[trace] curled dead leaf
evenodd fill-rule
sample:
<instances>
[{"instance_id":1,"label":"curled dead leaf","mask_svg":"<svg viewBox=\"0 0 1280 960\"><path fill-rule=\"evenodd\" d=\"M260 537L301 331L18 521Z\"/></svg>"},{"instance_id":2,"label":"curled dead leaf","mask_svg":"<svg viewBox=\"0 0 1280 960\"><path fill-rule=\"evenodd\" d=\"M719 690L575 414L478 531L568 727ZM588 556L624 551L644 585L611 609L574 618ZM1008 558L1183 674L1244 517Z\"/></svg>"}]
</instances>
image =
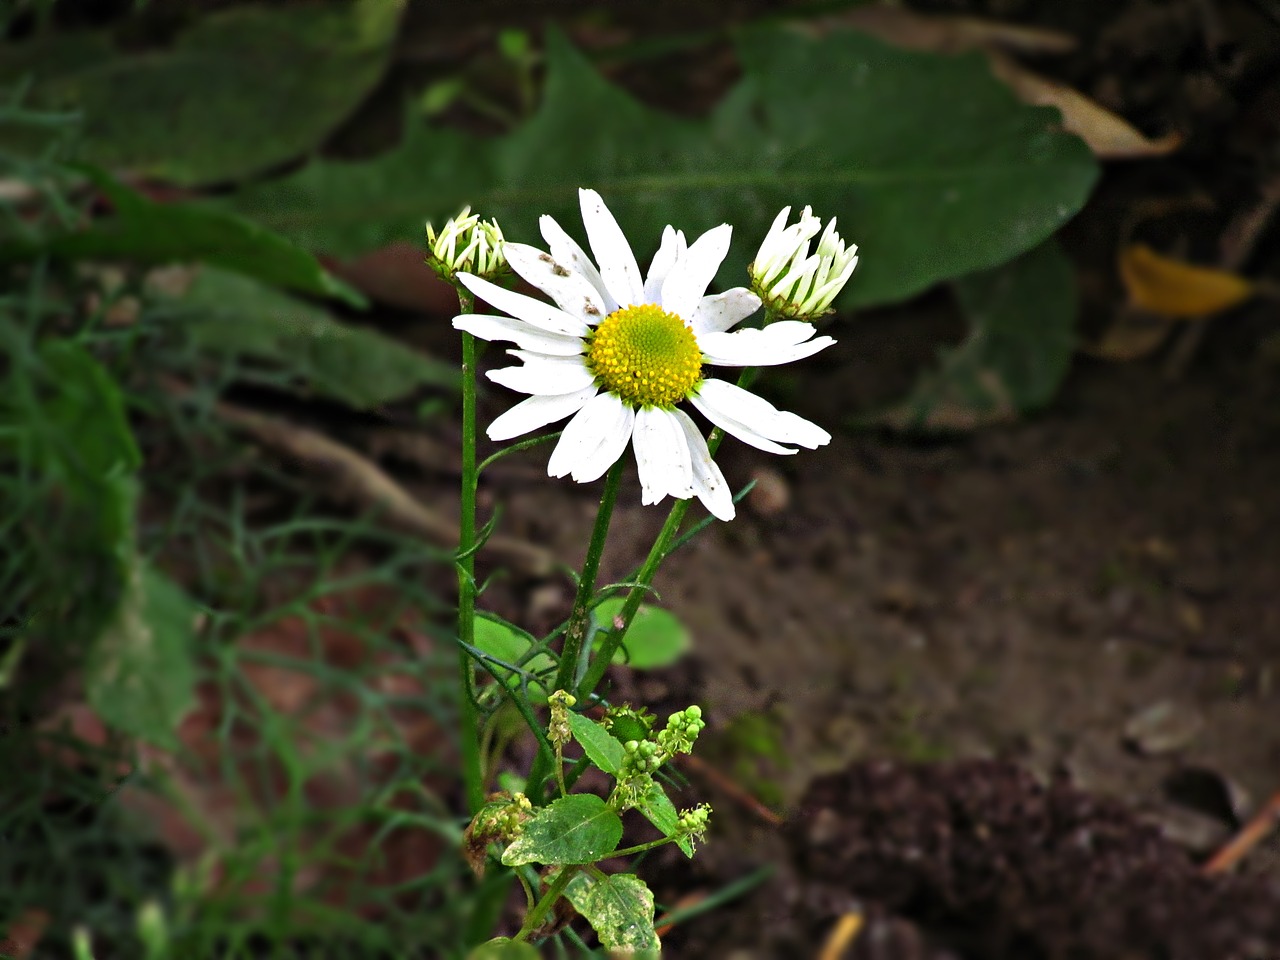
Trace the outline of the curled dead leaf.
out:
<instances>
[{"instance_id":1,"label":"curled dead leaf","mask_svg":"<svg viewBox=\"0 0 1280 960\"><path fill-rule=\"evenodd\" d=\"M1126 121L1075 89L1042 76L1021 66L1008 57L994 51L987 51L993 73L1009 87L1019 99L1028 104L1058 108L1063 118L1063 129L1082 138L1099 159L1130 159L1167 155L1183 144L1183 135L1176 130L1158 138L1149 138Z\"/></svg>"},{"instance_id":2,"label":"curled dead leaf","mask_svg":"<svg viewBox=\"0 0 1280 960\"><path fill-rule=\"evenodd\" d=\"M1134 244L1121 249L1119 257L1119 272L1133 306L1166 317L1188 319L1202 318L1234 307L1253 295L1256 288L1251 281L1227 271L1199 266L1165 256L1142 244Z\"/></svg>"}]
</instances>

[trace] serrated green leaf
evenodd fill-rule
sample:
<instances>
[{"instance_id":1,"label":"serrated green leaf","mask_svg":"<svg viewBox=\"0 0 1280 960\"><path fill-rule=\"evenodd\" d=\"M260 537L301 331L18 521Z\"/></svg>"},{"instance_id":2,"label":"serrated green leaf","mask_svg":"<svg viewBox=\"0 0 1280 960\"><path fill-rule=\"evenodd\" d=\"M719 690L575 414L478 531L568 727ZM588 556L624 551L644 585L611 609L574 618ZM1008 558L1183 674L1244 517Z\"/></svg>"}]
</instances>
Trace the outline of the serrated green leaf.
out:
<instances>
[{"instance_id":1,"label":"serrated green leaf","mask_svg":"<svg viewBox=\"0 0 1280 960\"><path fill-rule=\"evenodd\" d=\"M467 960L539 960L539 955L536 949L526 942L518 942L504 936L479 945L467 954Z\"/></svg>"},{"instance_id":2,"label":"serrated green leaf","mask_svg":"<svg viewBox=\"0 0 1280 960\"><path fill-rule=\"evenodd\" d=\"M281 370L310 393L331 397L358 409L368 409L403 398L425 387L453 390L460 379L456 367L430 357L376 331L340 322L323 308L295 298L246 277L208 267L199 274L183 296L170 306L177 311L170 318L194 344L205 351L268 363ZM252 380L252 368L242 374Z\"/></svg>"},{"instance_id":3,"label":"serrated green leaf","mask_svg":"<svg viewBox=\"0 0 1280 960\"><path fill-rule=\"evenodd\" d=\"M467 203L487 217L497 216L507 236L532 242L539 214L550 213L572 228L578 224L577 188L599 188L641 256L653 251L665 223L694 233L725 221L734 225L734 246L719 279L726 285L741 284L745 267L779 208L811 204L822 217L839 216L847 237L864 250L863 261L840 301L844 306L895 302L943 280L997 265L1044 240L1081 207L1097 175L1096 164L1084 142L1059 130L1056 110L1023 106L993 76L980 55L953 57L902 51L852 31L832 30L818 40L789 29L757 28L742 32L738 44L744 76L707 121L686 120L650 109L607 83L556 31L548 33L547 78L541 110L507 137L484 140L413 124L400 148L377 160L355 163L317 162L288 178L248 189L232 199L232 204L312 248L350 256L398 239L418 239L423 218L441 219Z\"/></svg>"},{"instance_id":4,"label":"serrated green leaf","mask_svg":"<svg viewBox=\"0 0 1280 960\"><path fill-rule=\"evenodd\" d=\"M622 744L599 724L582 714L570 713L568 717L569 726L574 738L583 748L587 756L596 767L609 774L616 776L621 767L624 754Z\"/></svg>"},{"instance_id":5,"label":"serrated green leaf","mask_svg":"<svg viewBox=\"0 0 1280 960\"><path fill-rule=\"evenodd\" d=\"M622 834L622 823L617 814L599 797L589 794L576 794L561 798L537 810L533 818L525 824L523 834L503 851L502 861L507 867L536 862L548 865L593 863L609 855L617 846Z\"/></svg>"},{"instance_id":6,"label":"serrated green leaf","mask_svg":"<svg viewBox=\"0 0 1280 960\"><path fill-rule=\"evenodd\" d=\"M670 665L679 660L690 646L690 638L687 630L675 615L664 609L642 603L631 623L623 643L615 653L613 662L628 665L635 669L654 669ZM620 613L625 604L625 597L605 599L592 610L592 618L607 630L614 617ZM604 642L604 636L598 636L594 643L597 647Z\"/></svg>"},{"instance_id":7,"label":"serrated green leaf","mask_svg":"<svg viewBox=\"0 0 1280 960\"><path fill-rule=\"evenodd\" d=\"M479 616L475 620L474 637L475 646L484 652L507 664L517 665L536 642L534 637L514 625L495 617ZM536 674L544 674L553 669L555 661L545 653L538 653L520 668L524 671ZM543 685L535 681L530 681L528 687L529 701L536 704L546 703L549 692ZM509 671L508 683L513 689L519 686L521 679L519 674Z\"/></svg>"},{"instance_id":8,"label":"serrated green leaf","mask_svg":"<svg viewBox=\"0 0 1280 960\"><path fill-rule=\"evenodd\" d=\"M651 781L648 791L636 808L660 831L669 838L678 832L678 812L661 785L656 781ZM691 840L686 836L676 839L676 844L691 860L694 855L694 846Z\"/></svg>"},{"instance_id":9,"label":"serrated green leaf","mask_svg":"<svg viewBox=\"0 0 1280 960\"><path fill-rule=\"evenodd\" d=\"M0 82L14 82L28 76L34 81L26 99L35 108L80 111L84 118L78 157L111 169L127 169L189 185L238 179L310 151L354 110L385 72L403 4L392 0L339 0L335 2L288 5L244 5L202 15L166 49L119 51L104 34L71 34L0 46Z\"/></svg>"},{"instance_id":10,"label":"serrated green leaf","mask_svg":"<svg viewBox=\"0 0 1280 960\"><path fill-rule=\"evenodd\" d=\"M939 369L922 377L905 400L875 420L896 428L917 431L958 431L1016 418L1019 413L1040 408L1053 397L1068 369L1074 348L1077 301L1075 273L1055 241L1050 241L1004 265L960 280L955 285L958 298L970 324L970 334L959 346L944 353Z\"/></svg>"},{"instance_id":11,"label":"serrated green leaf","mask_svg":"<svg viewBox=\"0 0 1280 960\"><path fill-rule=\"evenodd\" d=\"M38 241L25 239L0 242L0 263L49 254L63 259L122 258L149 264L203 262L299 292L340 298L359 307L366 302L360 294L328 273L311 254L252 221L205 204L186 203L158 204L125 187L101 170L86 167L82 170L113 204L114 216L94 220L83 228L50 235Z\"/></svg>"},{"instance_id":12,"label":"serrated green leaf","mask_svg":"<svg viewBox=\"0 0 1280 960\"><path fill-rule=\"evenodd\" d=\"M650 952L661 950L661 943L654 929L655 904L653 894L639 877L631 874L613 874L599 878L578 874L566 887L565 895L596 932L602 946L612 950L631 952L640 951Z\"/></svg>"},{"instance_id":13,"label":"serrated green leaf","mask_svg":"<svg viewBox=\"0 0 1280 960\"><path fill-rule=\"evenodd\" d=\"M138 558L134 558L114 623L94 642L85 667L88 702L109 726L124 733L170 749L177 749L176 727L193 702L195 679L193 640L197 608L181 588Z\"/></svg>"}]
</instances>

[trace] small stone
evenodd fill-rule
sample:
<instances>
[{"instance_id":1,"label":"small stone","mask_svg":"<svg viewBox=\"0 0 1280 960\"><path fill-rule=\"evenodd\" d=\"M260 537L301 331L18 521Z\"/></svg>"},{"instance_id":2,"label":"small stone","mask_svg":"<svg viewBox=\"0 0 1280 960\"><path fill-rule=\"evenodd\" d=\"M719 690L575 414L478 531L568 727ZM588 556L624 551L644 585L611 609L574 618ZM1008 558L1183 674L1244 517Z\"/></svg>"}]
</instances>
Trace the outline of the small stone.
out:
<instances>
[{"instance_id":1,"label":"small stone","mask_svg":"<svg viewBox=\"0 0 1280 960\"><path fill-rule=\"evenodd\" d=\"M1145 756L1156 756L1177 751L1191 742L1203 726L1203 719L1200 714L1188 706L1169 700L1163 700L1150 705L1133 716L1126 724L1124 730L1124 742Z\"/></svg>"},{"instance_id":2,"label":"small stone","mask_svg":"<svg viewBox=\"0 0 1280 960\"><path fill-rule=\"evenodd\" d=\"M753 470L752 477L755 481L755 485L747 496L747 505L757 516L766 517L778 514L789 506L791 499L790 485L784 476L776 470L769 467L761 466Z\"/></svg>"}]
</instances>

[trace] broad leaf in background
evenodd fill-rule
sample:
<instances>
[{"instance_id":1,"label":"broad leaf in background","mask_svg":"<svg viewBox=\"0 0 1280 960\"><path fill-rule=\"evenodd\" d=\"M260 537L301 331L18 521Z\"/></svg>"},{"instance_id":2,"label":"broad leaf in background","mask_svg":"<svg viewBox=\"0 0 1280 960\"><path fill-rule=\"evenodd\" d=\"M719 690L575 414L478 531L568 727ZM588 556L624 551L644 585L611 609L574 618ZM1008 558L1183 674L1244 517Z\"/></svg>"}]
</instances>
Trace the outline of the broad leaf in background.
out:
<instances>
[{"instance_id":1,"label":"broad leaf in background","mask_svg":"<svg viewBox=\"0 0 1280 960\"><path fill-rule=\"evenodd\" d=\"M328 3L238 6L199 17L169 48L144 52L119 50L102 34L71 34L0 46L0 85L30 77L33 83L26 102L34 108L79 110L85 116L78 158L112 169L125 169L189 185L237 179L311 151L355 109L384 73L404 3L396 0L332 0Z\"/></svg>"},{"instance_id":2,"label":"broad leaf in background","mask_svg":"<svg viewBox=\"0 0 1280 960\"><path fill-rule=\"evenodd\" d=\"M1066 373L1074 350L1077 307L1076 281L1072 267L1055 241L1051 240L1001 267L963 278L954 284L959 302L970 323L970 334L960 345L943 353L939 369L922 377L907 398L874 421L904 430L935 431L969 430L986 424L1014 419L1018 413L1035 409L1049 402Z\"/></svg>"},{"instance_id":3,"label":"broad leaf in background","mask_svg":"<svg viewBox=\"0 0 1280 960\"><path fill-rule=\"evenodd\" d=\"M639 877L631 874L604 875L599 877L579 874L566 887L565 894L574 907L591 925L598 935L601 945L622 955L631 956L637 951L645 951L647 956L655 956L661 945L654 928L655 903L653 894Z\"/></svg>"},{"instance_id":4,"label":"broad leaf in background","mask_svg":"<svg viewBox=\"0 0 1280 960\"><path fill-rule=\"evenodd\" d=\"M0 238L0 263L47 254L66 259L121 258L151 264L206 262L270 283L314 295L339 297L356 306L364 306L363 296L327 272L311 254L253 222L221 210L192 203L163 204L152 201L125 187L100 170L87 167L81 169L114 207L114 215L92 221L83 228L50 235L39 241Z\"/></svg>"},{"instance_id":5,"label":"broad leaf in background","mask_svg":"<svg viewBox=\"0 0 1280 960\"><path fill-rule=\"evenodd\" d=\"M94 643L84 668L88 702L108 725L126 734L172 750L180 748L175 729L194 701L194 634L198 609L180 587L134 555L129 560L131 569L114 621Z\"/></svg>"},{"instance_id":6,"label":"broad leaf in background","mask_svg":"<svg viewBox=\"0 0 1280 960\"><path fill-rule=\"evenodd\" d=\"M901 300L940 281L997 265L1043 241L1081 207L1096 177L1096 165L1084 142L1059 130L1056 110L1023 106L995 79L981 55L949 57L900 51L853 31L835 31L818 40L790 29L758 28L742 32L737 46L745 75L706 122L686 120L648 108L611 85L557 32L548 32L548 74L541 108L529 122L505 137L483 140L413 125L399 149L367 163L318 161L292 176L246 189L231 199L235 207L318 252L350 257L398 239L418 239L423 218L446 218L467 202L486 217L497 216L507 237L536 242L538 214L551 213L572 229L578 227L577 188L599 188L642 255L651 252L665 223L693 233L726 221L734 225L734 246L720 280L734 285L780 207L811 204L821 217L839 216L843 234L867 252L839 304L845 307Z\"/></svg>"},{"instance_id":7,"label":"broad leaf in background","mask_svg":"<svg viewBox=\"0 0 1280 960\"><path fill-rule=\"evenodd\" d=\"M635 669L653 669L673 664L680 659L690 646L690 638L687 630L675 615L664 609L643 603L637 611L622 645L614 654L614 662L628 665ZM592 609L592 619L597 628L609 629L614 617L620 614L625 604L625 598L607 598ZM593 643L598 648L604 641L604 637L598 633Z\"/></svg>"},{"instance_id":8,"label":"broad leaf in background","mask_svg":"<svg viewBox=\"0 0 1280 960\"><path fill-rule=\"evenodd\" d=\"M509 867L535 862L548 865L593 863L605 857L615 849L622 834L622 821L603 799L591 794L574 794L563 797L536 811L533 817L524 826L522 835L511 843L503 853L502 862Z\"/></svg>"},{"instance_id":9,"label":"broad leaf in background","mask_svg":"<svg viewBox=\"0 0 1280 960\"><path fill-rule=\"evenodd\" d=\"M474 633L475 645L486 654L504 663L518 665L530 649L537 641L532 635L509 623L487 616L476 617ZM547 653L537 653L520 667L527 673L544 674L553 669L556 664ZM548 691L539 683L530 680L528 691L530 702L537 704L547 703ZM521 683L521 674L511 673L507 681L510 686L515 687ZM504 669L495 665L495 669L501 674Z\"/></svg>"},{"instance_id":10,"label":"broad leaf in background","mask_svg":"<svg viewBox=\"0 0 1280 960\"><path fill-rule=\"evenodd\" d=\"M203 269L180 299L157 305L154 316L177 324L199 349L233 358L269 364L293 385L301 385L307 392L333 398L357 409L367 409L395 401L426 387L454 389L459 373L453 366L430 357L376 331L340 322L321 307L302 301L249 278L210 268ZM241 370L242 379L253 379L251 367ZM278 372L267 379L278 384L281 378Z\"/></svg>"}]
</instances>

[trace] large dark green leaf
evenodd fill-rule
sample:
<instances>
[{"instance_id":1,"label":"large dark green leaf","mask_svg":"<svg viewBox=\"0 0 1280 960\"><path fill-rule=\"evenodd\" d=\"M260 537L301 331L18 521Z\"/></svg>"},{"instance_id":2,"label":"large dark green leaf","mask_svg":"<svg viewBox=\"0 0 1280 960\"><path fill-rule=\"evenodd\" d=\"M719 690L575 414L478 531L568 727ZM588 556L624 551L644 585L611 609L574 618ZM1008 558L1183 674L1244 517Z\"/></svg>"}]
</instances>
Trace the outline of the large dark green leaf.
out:
<instances>
[{"instance_id":1,"label":"large dark green leaf","mask_svg":"<svg viewBox=\"0 0 1280 960\"><path fill-rule=\"evenodd\" d=\"M899 429L930 431L964 430L1015 418L1018 414L1044 405L1052 398L1067 371L1074 348L1077 307L1076 281L1073 269L1055 241L1050 241L1004 265L963 278L954 285L960 304L970 322L970 334L958 347L944 352L938 369L923 376L906 399L876 419Z\"/></svg>"},{"instance_id":2,"label":"large dark green leaf","mask_svg":"<svg viewBox=\"0 0 1280 960\"><path fill-rule=\"evenodd\" d=\"M139 52L117 50L109 38L99 34L64 35L0 46L0 83L29 77L34 81L27 100L32 107L79 110L85 119L78 157L107 168L132 170L186 184L235 179L308 152L350 114L384 73L403 4L394 0L333 0L327 3L240 6L202 16L167 49Z\"/></svg>"},{"instance_id":3,"label":"large dark green leaf","mask_svg":"<svg viewBox=\"0 0 1280 960\"><path fill-rule=\"evenodd\" d=\"M358 409L367 409L402 398L425 387L454 389L460 374L452 365L430 357L376 331L343 323L322 308L287 295L248 278L212 269L203 270L181 300L172 305L175 310L170 322L180 323L191 340L203 350L245 360L266 362L308 392L336 399ZM252 377L252 368L246 368L245 375Z\"/></svg>"},{"instance_id":4,"label":"large dark green leaf","mask_svg":"<svg viewBox=\"0 0 1280 960\"><path fill-rule=\"evenodd\" d=\"M537 215L548 212L577 229L576 188L599 188L643 256L652 251L666 222L694 232L727 221L735 226L735 245L720 280L736 284L774 214L784 205L812 205L822 217L839 216L844 235L860 245L864 258L842 301L845 306L896 301L943 280L994 266L1040 243L1080 208L1096 176L1096 165L1083 142L1058 130L1056 111L1023 106L993 77L981 56L946 57L902 51L852 31L834 31L819 40L791 30L761 28L744 32L737 43L745 75L707 121L685 120L647 108L608 83L558 33L549 34L547 82L542 107L531 120L508 136L487 140L413 126L398 150L368 163L316 162L293 176L247 190L232 200L236 207L316 250L350 256L395 239L417 239L423 218L444 218L465 203L500 220L508 237L535 242Z\"/></svg>"}]
</instances>

